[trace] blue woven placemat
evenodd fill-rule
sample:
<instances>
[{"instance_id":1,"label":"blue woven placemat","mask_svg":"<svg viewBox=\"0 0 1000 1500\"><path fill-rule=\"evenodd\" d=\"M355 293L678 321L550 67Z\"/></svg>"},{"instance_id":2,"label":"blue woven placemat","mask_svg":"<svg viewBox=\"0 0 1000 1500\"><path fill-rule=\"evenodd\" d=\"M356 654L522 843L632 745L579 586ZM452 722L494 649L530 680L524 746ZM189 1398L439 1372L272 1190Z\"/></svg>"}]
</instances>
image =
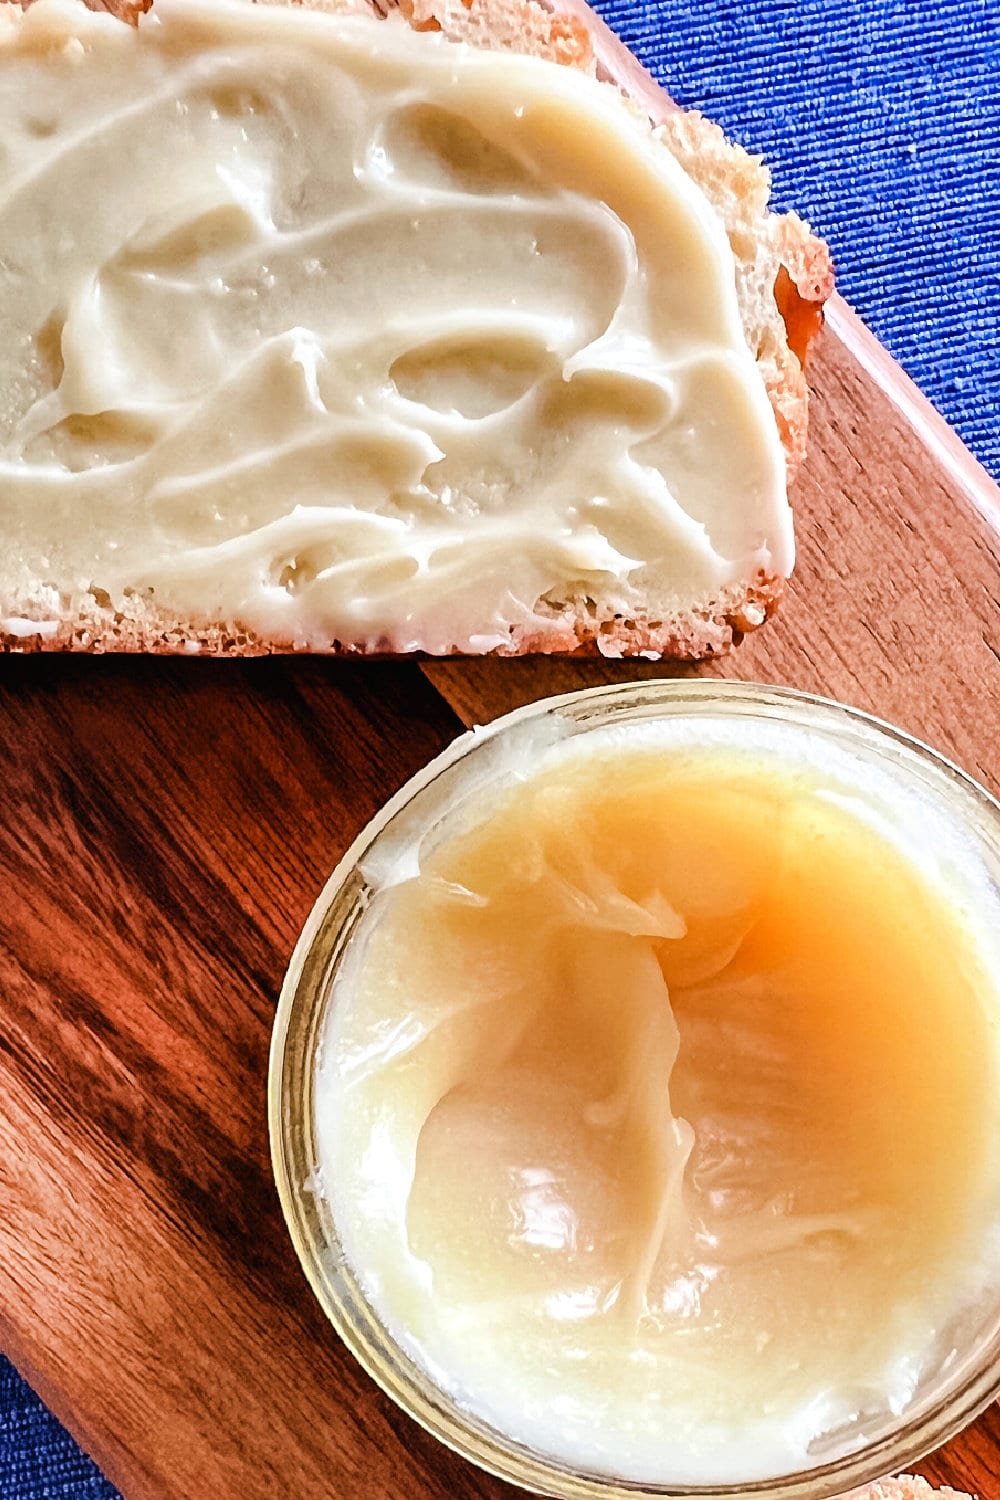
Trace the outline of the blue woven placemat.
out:
<instances>
[{"instance_id":1,"label":"blue woven placemat","mask_svg":"<svg viewBox=\"0 0 1000 1500\"><path fill-rule=\"evenodd\" d=\"M103 1477L7 1361L0 1357L0 1497L4 1500L115 1500L117 1492Z\"/></svg>"},{"instance_id":2,"label":"blue woven placemat","mask_svg":"<svg viewBox=\"0 0 1000 1500\"><path fill-rule=\"evenodd\" d=\"M796 207L831 242L837 260L840 288L995 477L1000 478L1000 10L995 0L689 0L676 4L630 0L597 0L598 8L680 103L701 108L752 150L764 153L773 168L777 204ZM0 1357L0 1500L114 1500L115 1492L6 1362Z\"/></svg>"}]
</instances>

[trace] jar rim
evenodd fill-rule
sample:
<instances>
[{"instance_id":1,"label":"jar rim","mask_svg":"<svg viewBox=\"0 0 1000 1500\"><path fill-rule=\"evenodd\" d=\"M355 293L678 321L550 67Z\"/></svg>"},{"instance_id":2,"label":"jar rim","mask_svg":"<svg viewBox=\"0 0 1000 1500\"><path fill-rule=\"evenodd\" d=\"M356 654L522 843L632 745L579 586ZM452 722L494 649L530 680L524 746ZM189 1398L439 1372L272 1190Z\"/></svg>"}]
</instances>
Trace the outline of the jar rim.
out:
<instances>
[{"instance_id":1,"label":"jar rim","mask_svg":"<svg viewBox=\"0 0 1000 1500\"><path fill-rule=\"evenodd\" d=\"M930 780L934 792L964 805L958 820L991 846L1000 867L1000 802L956 764L915 737L866 711L792 688L715 679L644 679L539 699L457 737L384 804L348 848L321 891L296 944L279 997L270 1047L268 1106L272 1166L285 1221L307 1280L338 1335L376 1383L411 1417L453 1451L509 1483L563 1500L792 1500L829 1500L913 1464L969 1424L1000 1392L1000 1318L971 1358L964 1378L915 1414L903 1413L891 1429L857 1451L797 1473L734 1484L690 1484L638 1482L574 1468L532 1450L461 1408L397 1342L370 1305L341 1245L329 1206L317 1190L313 1076L332 980L366 904L367 886L358 866L379 842L395 834L403 841L425 830L435 800L446 803L448 784L483 760L482 777L489 781L491 751L524 729L547 718L566 720L573 735L621 722L700 714L761 718L817 733L866 753L891 753L896 775Z\"/></svg>"}]
</instances>

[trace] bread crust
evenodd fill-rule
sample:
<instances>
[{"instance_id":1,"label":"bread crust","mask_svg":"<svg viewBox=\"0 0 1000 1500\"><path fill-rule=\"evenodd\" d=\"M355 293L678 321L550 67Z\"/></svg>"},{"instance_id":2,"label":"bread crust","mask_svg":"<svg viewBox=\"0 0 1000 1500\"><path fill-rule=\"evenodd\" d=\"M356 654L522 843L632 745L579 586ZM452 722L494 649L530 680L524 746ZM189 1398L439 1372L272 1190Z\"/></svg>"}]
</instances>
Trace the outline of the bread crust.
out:
<instances>
[{"instance_id":1,"label":"bread crust","mask_svg":"<svg viewBox=\"0 0 1000 1500\"><path fill-rule=\"evenodd\" d=\"M924 1478L902 1475L897 1478L882 1480L846 1496L843 1500L972 1500L969 1496L946 1487L936 1491Z\"/></svg>"},{"instance_id":2,"label":"bread crust","mask_svg":"<svg viewBox=\"0 0 1000 1500\"><path fill-rule=\"evenodd\" d=\"M699 660L727 653L746 633L759 627L778 607L785 580L760 574L749 587L740 583L701 608L655 619L644 616L626 619L587 606L587 600L543 607L553 624L543 634L514 629L509 642L485 654L500 656L553 653L585 657ZM16 633L0 629L0 653L31 653L66 650L96 654L111 652L144 652L175 655L259 656L297 653L307 648L300 642L266 638L241 626L204 622L197 627L157 608L147 597L133 596L118 610L97 603L57 619L38 620L39 630L31 631L32 614L9 611L20 622ZM325 644L309 643L309 651L347 657L391 657L393 650L333 640Z\"/></svg>"},{"instance_id":3,"label":"bread crust","mask_svg":"<svg viewBox=\"0 0 1000 1500\"><path fill-rule=\"evenodd\" d=\"M584 25L574 17L562 15L532 0L504 0L498 4L491 0L372 0L382 14L395 9L414 30L441 30L450 40L461 41L486 50L510 50L535 56L593 73L595 65L592 38Z\"/></svg>"},{"instance_id":4,"label":"bread crust","mask_svg":"<svg viewBox=\"0 0 1000 1500\"><path fill-rule=\"evenodd\" d=\"M129 24L137 25L139 16L150 9L153 0L81 0L91 11L108 13ZM33 0L0 0L0 3L18 4L21 9L27 9Z\"/></svg>"},{"instance_id":5,"label":"bread crust","mask_svg":"<svg viewBox=\"0 0 1000 1500\"><path fill-rule=\"evenodd\" d=\"M677 109L653 133L709 196L723 220L736 260L738 296L746 334L768 391L785 454L789 482L805 455L808 397L802 365L808 341L805 331L819 326L822 304L833 288L829 251L796 216L768 213L769 176L761 162L727 140L720 128L697 112ZM488 654L503 656L542 653L697 660L722 654L775 613L785 580L759 576L687 608L665 615L625 618L603 612L587 598L535 607L550 616L551 626L539 632L513 627L508 641ZM72 600L56 623L37 599L0 603L0 651L109 651L248 656L308 650L338 655L389 655L368 644L267 639L236 622L180 619L138 594L111 609L89 595ZM340 13L358 11L383 17L393 10L416 30L440 30L448 39L495 50L514 50L595 73L593 38L582 22L534 0L310 0L311 7ZM92 9L106 11L133 25L153 0L81 0ZM777 285L782 287L784 325L774 312ZM17 630L3 630L4 617L18 620ZM304 0L261 0L265 3L300 4ZM813 322L803 321L802 308L812 309ZM28 5L32 0L0 0Z\"/></svg>"}]
</instances>

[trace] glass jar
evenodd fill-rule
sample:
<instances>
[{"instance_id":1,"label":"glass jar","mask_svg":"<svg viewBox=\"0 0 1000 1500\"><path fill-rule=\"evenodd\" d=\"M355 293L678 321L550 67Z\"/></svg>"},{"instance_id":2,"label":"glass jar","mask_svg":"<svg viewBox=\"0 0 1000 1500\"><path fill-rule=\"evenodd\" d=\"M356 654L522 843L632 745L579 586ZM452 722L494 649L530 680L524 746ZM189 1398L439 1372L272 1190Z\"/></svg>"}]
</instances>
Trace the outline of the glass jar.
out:
<instances>
[{"instance_id":1,"label":"glass jar","mask_svg":"<svg viewBox=\"0 0 1000 1500\"><path fill-rule=\"evenodd\" d=\"M602 1500L630 1496L710 1500L827 1500L890 1473L905 1470L972 1420L1000 1391L1000 1297L982 1310L982 1318L932 1390L923 1390L900 1416L852 1450L829 1458L808 1471L734 1484L649 1484L583 1471L522 1445L463 1409L399 1346L366 1298L359 1277L346 1256L328 1202L318 1188L313 1086L317 1055L334 978L373 892L359 865L369 871L445 825L458 801L510 775L521 754L527 767L539 740L574 737L615 726L682 717L709 726L752 721L780 726L782 733L845 751L865 769L936 803L986 870L995 894L1000 895L1000 804L958 768L915 739L859 711L786 689L730 682L655 680L582 691L537 702L462 736L400 790L355 841L329 879L298 941L281 994L273 1033L269 1082L269 1117L274 1172L290 1235L312 1288L339 1335L378 1384L412 1417L456 1452L509 1482L565 1500Z\"/></svg>"}]
</instances>

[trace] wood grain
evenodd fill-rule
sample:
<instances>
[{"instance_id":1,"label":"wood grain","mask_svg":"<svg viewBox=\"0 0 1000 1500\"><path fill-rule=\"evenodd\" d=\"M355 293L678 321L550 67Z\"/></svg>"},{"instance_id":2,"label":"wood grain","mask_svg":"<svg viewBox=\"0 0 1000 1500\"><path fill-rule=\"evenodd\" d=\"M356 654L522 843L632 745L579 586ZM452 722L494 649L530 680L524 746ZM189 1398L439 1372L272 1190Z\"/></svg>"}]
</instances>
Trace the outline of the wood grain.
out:
<instances>
[{"instance_id":1,"label":"wood grain","mask_svg":"<svg viewBox=\"0 0 1000 1500\"><path fill-rule=\"evenodd\" d=\"M439 1447L393 1409L354 1365L316 1310L285 1236L269 1177L264 1119L266 1051L274 1000L297 931L328 870L378 804L459 729L543 693L664 669L599 662L463 662L365 667L317 662L214 663L8 657L0 667L0 761L5 795L0 813L0 1098L0 1333L4 1346L131 1500L334 1496L408 1500L508 1494ZM779 619L707 672L795 683L876 710L932 740L996 788L1000 779L1000 543L983 507L975 508L898 409L830 330L816 351L813 453L797 491L800 568ZM921 1467L927 1476L993 1500L1000 1492L1000 1420L995 1410Z\"/></svg>"},{"instance_id":2,"label":"wood grain","mask_svg":"<svg viewBox=\"0 0 1000 1500\"><path fill-rule=\"evenodd\" d=\"M294 1261L270 1178L265 1113L267 1051L275 998L295 937L330 867L387 794L452 738L458 723L412 665L379 665L364 672L336 662L229 663L11 658L0 668L0 763L4 768L0 842L0 1100L0 1339L15 1361L131 1500L363 1496L381 1500L438 1495L496 1496L502 1489L447 1456L378 1394L326 1325Z\"/></svg>"},{"instance_id":3,"label":"wood grain","mask_svg":"<svg viewBox=\"0 0 1000 1500\"><path fill-rule=\"evenodd\" d=\"M328 871L377 805L458 731L544 693L664 671L663 667L543 660L359 666L311 661L257 663L36 658L0 661L0 1343L131 1500L462 1500L515 1494L454 1458L393 1409L353 1363L318 1313L284 1232L268 1168L264 1098L269 1030L280 979L299 928ZM795 491L800 564L778 619L707 673L794 684L873 710L921 735L1000 791L1000 493L841 303L814 351L811 457ZM989 1500L1000 1498L1000 1416L996 1408L920 1467L927 1477ZM605 68L624 71L655 113L665 100L599 27Z\"/></svg>"}]
</instances>

